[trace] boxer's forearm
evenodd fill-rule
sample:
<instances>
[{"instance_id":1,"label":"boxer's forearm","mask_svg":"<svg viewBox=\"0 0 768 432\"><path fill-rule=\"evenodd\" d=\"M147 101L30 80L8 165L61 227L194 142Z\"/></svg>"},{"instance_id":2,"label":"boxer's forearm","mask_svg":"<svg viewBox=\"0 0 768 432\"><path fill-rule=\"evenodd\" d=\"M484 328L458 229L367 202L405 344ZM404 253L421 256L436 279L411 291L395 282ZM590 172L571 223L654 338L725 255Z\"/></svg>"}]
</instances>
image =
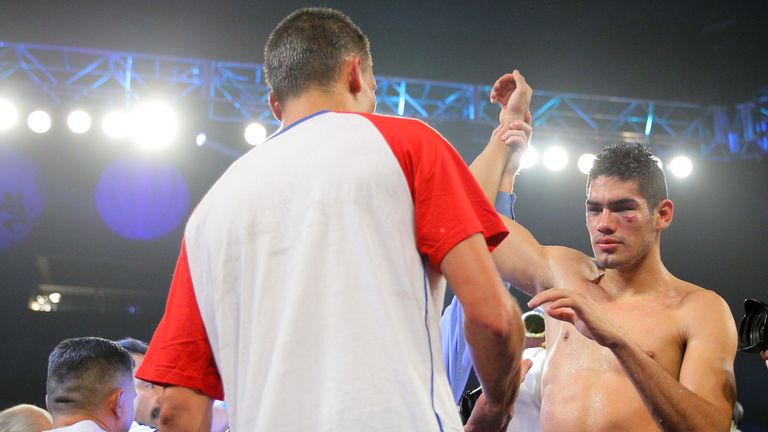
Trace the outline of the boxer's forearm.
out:
<instances>
[{"instance_id":1,"label":"boxer's forearm","mask_svg":"<svg viewBox=\"0 0 768 432\"><path fill-rule=\"evenodd\" d=\"M640 395L657 425L664 431L728 431L730 427L730 419L721 408L698 395L684 386L668 373L636 343L626 337L610 347Z\"/></svg>"},{"instance_id":2,"label":"boxer's forearm","mask_svg":"<svg viewBox=\"0 0 768 432\"><path fill-rule=\"evenodd\" d=\"M469 168L475 178L489 201L494 202L497 194L500 190L500 181L505 171L505 168L511 154L511 150L500 138L502 128L497 128L493 132L489 143L471 164Z\"/></svg>"}]
</instances>

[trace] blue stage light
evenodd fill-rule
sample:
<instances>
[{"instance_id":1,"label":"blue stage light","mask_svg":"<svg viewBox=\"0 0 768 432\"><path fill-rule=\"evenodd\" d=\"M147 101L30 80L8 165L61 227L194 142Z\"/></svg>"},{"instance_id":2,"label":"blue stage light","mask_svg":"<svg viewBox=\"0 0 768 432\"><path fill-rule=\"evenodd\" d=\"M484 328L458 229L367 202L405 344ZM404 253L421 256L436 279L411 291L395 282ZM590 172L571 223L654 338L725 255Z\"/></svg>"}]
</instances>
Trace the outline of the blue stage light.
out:
<instances>
[{"instance_id":1,"label":"blue stage light","mask_svg":"<svg viewBox=\"0 0 768 432\"><path fill-rule=\"evenodd\" d=\"M44 197L38 182L37 165L33 160L4 148L0 153L0 251L4 251L21 242L33 230L35 222L42 213L44 206Z\"/></svg>"},{"instance_id":2,"label":"blue stage light","mask_svg":"<svg viewBox=\"0 0 768 432\"><path fill-rule=\"evenodd\" d=\"M179 223L186 218L189 207L189 191L185 180L180 172L175 167L164 161L144 158L123 158L111 164L102 174L95 193L95 203L103 221L110 229L126 239L140 241L149 241L165 236L178 227Z\"/></svg>"}]
</instances>

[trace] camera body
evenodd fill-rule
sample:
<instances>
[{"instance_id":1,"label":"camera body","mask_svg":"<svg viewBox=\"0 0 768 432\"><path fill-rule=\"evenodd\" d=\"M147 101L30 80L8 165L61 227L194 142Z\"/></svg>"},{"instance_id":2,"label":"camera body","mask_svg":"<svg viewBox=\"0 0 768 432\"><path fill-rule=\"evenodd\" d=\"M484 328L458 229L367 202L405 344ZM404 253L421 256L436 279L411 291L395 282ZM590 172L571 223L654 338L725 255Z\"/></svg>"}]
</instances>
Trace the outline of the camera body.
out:
<instances>
[{"instance_id":1,"label":"camera body","mask_svg":"<svg viewBox=\"0 0 768 432\"><path fill-rule=\"evenodd\" d=\"M760 301L752 299L745 299L744 305L745 311L745 315L740 322L738 330L739 344L739 351L746 352L759 352L768 350L768 305Z\"/></svg>"}]
</instances>

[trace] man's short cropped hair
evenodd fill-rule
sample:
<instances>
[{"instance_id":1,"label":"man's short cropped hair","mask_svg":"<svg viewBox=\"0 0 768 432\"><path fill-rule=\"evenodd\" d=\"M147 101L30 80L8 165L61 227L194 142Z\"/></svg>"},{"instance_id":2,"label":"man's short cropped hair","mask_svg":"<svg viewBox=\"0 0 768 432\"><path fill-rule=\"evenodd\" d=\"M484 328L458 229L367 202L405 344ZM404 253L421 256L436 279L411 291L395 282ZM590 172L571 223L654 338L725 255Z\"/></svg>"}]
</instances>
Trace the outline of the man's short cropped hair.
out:
<instances>
[{"instance_id":1,"label":"man's short cropped hair","mask_svg":"<svg viewBox=\"0 0 768 432\"><path fill-rule=\"evenodd\" d=\"M371 62L368 38L350 18L337 10L313 7L300 9L287 16L271 33L265 47L265 79L280 103L300 94L312 87L326 88L338 78L342 61L351 56L360 56L364 67L371 67Z\"/></svg>"},{"instance_id":2,"label":"man's short cropped hair","mask_svg":"<svg viewBox=\"0 0 768 432\"><path fill-rule=\"evenodd\" d=\"M660 202L668 197L667 186L665 176L655 156L643 145L635 143L620 143L607 146L598 154L589 173L587 187L595 179L602 176L607 177L615 177L625 181L635 181L642 196L646 199L650 211L653 212L655 208Z\"/></svg>"},{"instance_id":3,"label":"man's short cropped hair","mask_svg":"<svg viewBox=\"0 0 768 432\"><path fill-rule=\"evenodd\" d=\"M97 409L112 391L126 383L133 385L133 360L129 353L112 341L95 337L85 337L64 340L55 347L49 357L46 387L48 406L52 413L76 410L89 411Z\"/></svg>"},{"instance_id":4,"label":"man's short cropped hair","mask_svg":"<svg viewBox=\"0 0 768 432\"><path fill-rule=\"evenodd\" d=\"M117 341L115 343L130 353L133 354L145 355L148 349L148 345L146 342L136 339L128 337Z\"/></svg>"}]
</instances>

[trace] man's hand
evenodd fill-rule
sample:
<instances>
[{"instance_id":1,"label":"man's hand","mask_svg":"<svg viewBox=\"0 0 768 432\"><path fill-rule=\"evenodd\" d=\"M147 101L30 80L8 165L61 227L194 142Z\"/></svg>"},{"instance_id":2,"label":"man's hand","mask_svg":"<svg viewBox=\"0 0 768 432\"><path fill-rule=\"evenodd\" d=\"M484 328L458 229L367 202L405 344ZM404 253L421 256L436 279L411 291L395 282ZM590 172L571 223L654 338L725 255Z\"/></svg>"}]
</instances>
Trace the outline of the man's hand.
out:
<instances>
[{"instance_id":1,"label":"man's hand","mask_svg":"<svg viewBox=\"0 0 768 432\"><path fill-rule=\"evenodd\" d=\"M465 432L501 432L505 431L512 417L512 408L505 409L489 404L484 394L481 394L475 405L464 429Z\"/></svg>"},{"instance_id":2,"label":"man's hand","mask_svg":"<svg viewBox=\"0 0 768 432\"><path fill-rule=\"evenodd\" d=\"M490 409L484 395L482 393L476 402L471 415L465 427L465 432L484 431L504 431L513 415L513 409L507 413L503 411ZM520 365L520 383L523 383L528 372L534 363L529 359L522 359ZM505 420L507 414L509 414L509 418ZM502 421L504 425L501 427Z\"/></svg>"},{"instance_id":3,"label":"man's hand","mask_svg":"<svg viewBox=\"0 0 768 432\"><path fill-rule=\"evenodd\" d=\"M766 367L768 367L768 350L765 350L760 353L762 359L765 361Z\"/></svg>"},{"instance_id":4,"label":"man's hand","mask_svg":"<svg viewBox=\"0 0 768 432\"><path fill-rule=\"evenodd\" d=\"M545 309L546 314L555 319L571 323L581 334L603 346L610 347L622 339L621 329L604 316L594 302L582 293L560 288L552 288L536 295L527 304L532 309L546 303L550 303Z\"/></svg>"},{"instance_id":5,"label":"man's hand","mask_svg":"<svg viewBox=\"0 0 768 432\"><path fill-rule=\"evenodd\" d=\"M517 69L513 73L504 75L497 80L491 90L490 99L492 103L498 103L501 105L500 120L500 124L510 124L517 119L531 125L531 116L529 109L533 91Z\"/></svg>"},{"instance_id":6,"label":"man's hand","mask_svg":"<svg viewBox=\"0 0 768 432\"><path fill-rule=\"evenodd\" d=\"M520 120L514 120L505 131L502 127L500 134L500 139L510 148L510 156L504 170L503 176L515 176L520 168L521 162L523 155L528 148L532 133L532 128L530 124Z\"/></svg>"}]
</instances>

